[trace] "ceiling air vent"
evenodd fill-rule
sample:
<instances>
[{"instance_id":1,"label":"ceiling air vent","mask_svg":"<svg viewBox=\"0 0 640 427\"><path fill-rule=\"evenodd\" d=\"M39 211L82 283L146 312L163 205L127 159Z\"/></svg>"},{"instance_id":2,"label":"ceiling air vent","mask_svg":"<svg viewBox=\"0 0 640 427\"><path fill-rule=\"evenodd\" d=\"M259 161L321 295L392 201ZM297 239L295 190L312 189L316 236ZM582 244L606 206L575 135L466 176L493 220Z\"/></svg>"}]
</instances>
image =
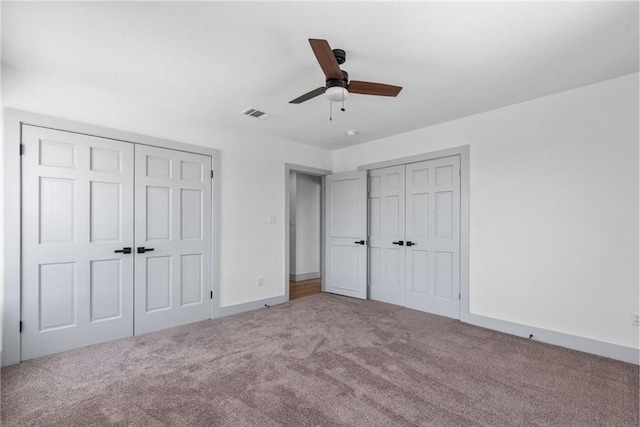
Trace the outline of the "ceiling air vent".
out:
<instances>
[{"instance_id":1,"label":"ceiling air vent","mask_svg":"<svg viewBox=\"0 0 640 427\"><path fill-rule=\"evenodd\" d=\"M271 116L272 115L252 108L248 108L241 112L245 115L263 120Z\"/></svg>"}]
</instances>

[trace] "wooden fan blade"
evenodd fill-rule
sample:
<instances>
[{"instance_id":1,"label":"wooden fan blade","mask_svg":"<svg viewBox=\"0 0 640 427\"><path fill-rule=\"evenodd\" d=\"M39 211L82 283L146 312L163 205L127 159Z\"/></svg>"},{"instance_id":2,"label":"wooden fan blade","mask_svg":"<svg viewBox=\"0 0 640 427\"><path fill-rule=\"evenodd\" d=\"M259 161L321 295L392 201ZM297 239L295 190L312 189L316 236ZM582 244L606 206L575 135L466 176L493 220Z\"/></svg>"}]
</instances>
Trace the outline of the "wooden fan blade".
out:
<instances>
[{"instance_id":1,"label":"wooden fan blade","mask_svg":"<svg viewBox=\"0 0 640 427\"><path fill-rule=\"evenodd\" d=\"M342 80L343 76L342 72L330 46L326 40L322 39L308 39L315 56L327 79L337 79Z\"/></svg>"},{"instance_id":2,"label":"wooden fan blade","mask_svg":"<svg viewBox=\"0 0 640 427\"><path fill-rule=\"evenodd\" d=\"M289 102L290 103L294 104L298 104L313 98L317 96L322 95L326 91L326 87L320 87L318 88L313 90Z\"/></svg>"},{"instance_id":3,"label":"wooden fan blade","mask_svg":"<svg viewBox=\"0 0 640 427\"><path fill-rule=\"evenodd\" d=\"M348 88L348 92L351 93L372 95L393 97L397 96L402 89L402 87L398 86L370 82L358 81L350 81Z\"/></svg>"}]
</instances>

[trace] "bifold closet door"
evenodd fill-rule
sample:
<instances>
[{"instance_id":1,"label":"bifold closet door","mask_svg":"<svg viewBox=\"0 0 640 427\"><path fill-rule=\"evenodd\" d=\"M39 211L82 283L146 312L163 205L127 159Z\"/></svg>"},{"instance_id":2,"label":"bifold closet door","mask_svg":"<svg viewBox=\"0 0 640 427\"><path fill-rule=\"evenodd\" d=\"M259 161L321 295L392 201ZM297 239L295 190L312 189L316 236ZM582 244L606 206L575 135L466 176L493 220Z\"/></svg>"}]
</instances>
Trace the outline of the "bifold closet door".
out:
<instances>
[{"instance_id":1,"label":"bifold closet door","mask_svg":"<svg viewBox=\"0 0 640 427\"><path fill-rule=\"evenodd\" d=\"M135 153L135 189L136 193L135 214L136 235L135 262L135 334L143 333L211 318L212 258L211 223L211 157L202 155L136 144Z\"/></svg>"},{"instance_id":2,"label":"bifold closet door","mask_svg":"<svg viewBox=\"0 0 640 427\"><path fill-rule=\"evenodd\" d=\"M25 150L22 160L22 360L133 335L133 254L124 252L122 248L133 247L133 144L39 127L23 125L22 140Z\"/></svg>"},{"instance_id":3,"label":"bifold closet door","mask_svg":"<svg viewBox=\"0 0 640 427\"><path fill-rule=\"evenodd\" d=\"M460 156L454 156L410 164L406 165L406 307L459 319L460 313L459 297L460 293Z\"/></svg>"},{"instance_id":4,"label":"bifold closet door","mask_svg":"<svg viewBox=\"0 0 640 427\"><path fill-rule=\"evenodd\" d=\"M369 291L370 299L404 306L405 260L405 165L386 168L369 171L368 181L369 185Z\"/></svg>"}]
</instances>

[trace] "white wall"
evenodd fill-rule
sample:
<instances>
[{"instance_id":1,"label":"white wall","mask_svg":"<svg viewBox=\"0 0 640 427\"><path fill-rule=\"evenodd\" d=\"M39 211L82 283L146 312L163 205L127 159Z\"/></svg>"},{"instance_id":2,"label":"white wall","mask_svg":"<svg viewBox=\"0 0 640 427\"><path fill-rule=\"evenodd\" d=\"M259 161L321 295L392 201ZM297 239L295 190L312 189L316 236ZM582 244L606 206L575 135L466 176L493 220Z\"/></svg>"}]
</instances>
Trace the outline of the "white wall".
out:
<instances>
[{"instance_id":1,"label":"white wall","mask_svg":"<svg viewBox=\"0 0 640 427\"><path fill-rule=\"evenodd\" d=\"M333 152L335 172L354 170L360 165L463 145L470 145L470 309L472 313L638 349L639 328L631 325L631 313L639 311L638 197L639 193L638 157L639 77L637 73L573 90Z\"/></svg>"},{"instance_id":2,"label":"white wall","mask_svg":"<svg viewBox=\"0 0 640 427\"><path fill-rule=\"evenodd\" d=\"M296 196L296 261L295 274L320 273L320 230L321 218L320 214L321 190L321 181L320 177L297 173Z\"/></svg>"},{"instance_id":3,"label":"white wall","mask_svg":"<svg viewBox=\"0 0 640 427\"><path fill-rule=\"evenodd\" d=\"M46 77L26 74L9 67L3 67L2 86L3 106L172 140L221 149L221 214L220 303L222 307L285 294L284 285L288 279L283 271L284 261L284 163L291 163L331 170L331 152L279 138L231 130L215 125L206 118L181 114L125 97ZM267 223L267 215L276 215L277 222L274 226ZM264 276L264 286L256 286L256 276Z\"/></svg>"}]
</instances>

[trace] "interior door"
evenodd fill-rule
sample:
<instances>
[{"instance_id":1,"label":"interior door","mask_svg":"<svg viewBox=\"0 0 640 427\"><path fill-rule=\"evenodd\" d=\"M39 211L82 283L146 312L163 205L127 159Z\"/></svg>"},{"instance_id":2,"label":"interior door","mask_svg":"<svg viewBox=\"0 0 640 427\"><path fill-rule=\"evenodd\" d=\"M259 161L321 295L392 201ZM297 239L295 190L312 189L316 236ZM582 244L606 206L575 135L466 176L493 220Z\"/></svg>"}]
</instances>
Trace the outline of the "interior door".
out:
<instances>
[{"instance_id":1,"label":"interior door","mask_svg":"<svg viewBox=\"0 0 640 427\"><path fill-rule=\"evenodd\" d=\"M22 159L23 174L22 193L22 360L133 335L133 255L122 248L133 247L133 144L56 130L26 125L22 129L22 139L25 149Z\"/></svg>"},{"instance_id":2,"label":"interior door","mask_svg":"<svg viewBox=\"0 0 640 427\"><path fill-rule=\"evenodd\" d=\"M325 260L324 291L363 299L367 299L367 182L366 171L359 171L328 175L325 179L325 216L326 220L325 235Z\"/></svg>"},{"instance_id":3,"label":"interior door","mask_svg":"<svg viewBox=\"0 0 640 427\"><path fill-rule=\"evenodd\" d=\"M207 156L150 146L136 145L135 150L136 167L135 178L136 199L135 214L136 231L135 298L135 333L139 334L211 318L212 263L211 218L211 158Z\"/></svg>"},{"instance_id":4,"label":"interior door","mask_svg":"<svg viewBox=\"0 0 640 427\"><path fill-rule=\"evenodd\" d=\"M459 319L460 308L460 156L453 156L406 165L406 252L407 262L406 285L406 307Z\"/></svg>"},{"instance_id":5,"label":"interior door","mask_svg":"<svg viewBox=\"0 0 640 427\"><path fill-rule=\"evenodd\" d=\"M369 171L369 285L370 299L404 306L405 266L405 166L402 165Z\"/></svg>"}]
</instances>

